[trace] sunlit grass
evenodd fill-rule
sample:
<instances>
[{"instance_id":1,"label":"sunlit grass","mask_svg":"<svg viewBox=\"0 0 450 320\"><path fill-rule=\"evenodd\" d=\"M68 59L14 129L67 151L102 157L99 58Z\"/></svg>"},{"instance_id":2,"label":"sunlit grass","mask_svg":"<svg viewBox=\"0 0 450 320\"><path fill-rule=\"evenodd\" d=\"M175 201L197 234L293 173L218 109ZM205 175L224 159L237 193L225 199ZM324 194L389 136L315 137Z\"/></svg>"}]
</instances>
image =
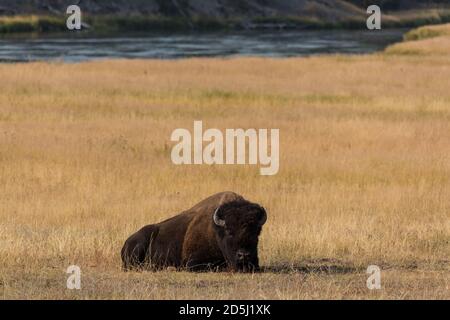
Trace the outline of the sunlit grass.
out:
<instances>
[{"instance_id":1,"label":"sunlit grass","mask_svg":"<svg viewBox=\"0 0 450 320\"><path fill-rule=\"evenodd\" d=\"M450 207L450 62L448 54L403 55L382 53L362 56L334 56L282 59L240 58L231 59L139 60L104 61L75 64L52 63L0 64L0 291L2 298L429 298L449 298ZM125 239L143 225L160 221L188 208L213 193L230 189L264 205L270 215L260 242L260 261L267 272L258 275L167 273L121 273L119 252ZM258 166L174 166L170 159L170 133L177 128L192 128L193 120L202 120L205 128L280 128L280 172L274 177L259 176ZM80 265L83 273L82 291L76 292L65 290L66 268L71 264ZM383 271L383 290L374 293L367 289L365 269L371 264L379 265Z\"/></svg>"},{"instance_id":2,"label":"sunlit grass","mask_svg":"<svg viewBox=\"0 0 450 320\"><path fill-rule=\"evenodd\" d=\"M450 36L450 24L444 24L442 25L430 26L426 26L422 27L412 30L405 35L405 40L409 41L416 40L422 40L430 38L433 38L441 36Z\"/></svg>"},{"instance_id":3,"label":"sunlit grass","mask_svg":"<svg viewBox=\"0 0 450 320\"><path fill-rule=\"evenodd\" d=\"M427 26L412 30L405 35L405 41L407 42L392 45L385 51L389 54L416 55L438 55L448 57L450 50L450 24L443 24L445 25Z\"/></svg>"}]
</instances>

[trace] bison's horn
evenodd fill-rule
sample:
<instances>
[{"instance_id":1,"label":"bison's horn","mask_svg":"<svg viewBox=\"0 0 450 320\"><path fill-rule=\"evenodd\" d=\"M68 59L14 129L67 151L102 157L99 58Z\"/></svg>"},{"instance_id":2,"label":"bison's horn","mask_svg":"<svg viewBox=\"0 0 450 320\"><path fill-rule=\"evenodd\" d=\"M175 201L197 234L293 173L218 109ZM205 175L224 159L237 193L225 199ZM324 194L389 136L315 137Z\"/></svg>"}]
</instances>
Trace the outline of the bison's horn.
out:
<instances>
[{"instance_id":1,"label":"bison's horn","mask_svg":"<svg viewBox=\"0 0 450 320\"><path fill-rule=\"evenodd\" d=\"M261 206L262 210L262 214L263 213L261 218L259 222L260 225L264 225L267 219L267 214L264 208L262 207Z\"/></svg>"},{"instance_id":2,"label":"bison's horn","mask_svg":"<svg viewBox=\"0 0 450 320\"><path fill-rule=\"evenodd\" d=\"M219 206L215 211L213 217L213 219L214 223L218 226L223 227L225 226L225 220L219 218L221 217L218 216L218 212L220 208Z\"/></svg>"}]
</instances>

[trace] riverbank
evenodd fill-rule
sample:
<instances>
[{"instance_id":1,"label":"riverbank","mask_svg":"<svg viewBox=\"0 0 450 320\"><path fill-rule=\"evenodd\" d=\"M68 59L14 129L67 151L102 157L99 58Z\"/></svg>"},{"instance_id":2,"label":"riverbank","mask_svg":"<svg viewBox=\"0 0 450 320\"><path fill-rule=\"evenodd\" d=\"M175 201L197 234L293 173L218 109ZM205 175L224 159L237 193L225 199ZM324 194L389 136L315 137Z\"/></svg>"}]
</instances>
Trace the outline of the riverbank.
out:
<instances>
[{"instance_id":1,"label":"riverbank","mask_svg":"<svg viewBox=\"0 0 450 320\"><path fill-rule=\"evenodd\" d=\"M84 31L104 34L132 32L196 30L201 31L218 30L281 29L366 29L366 16L359 14L350 18L348 17L330 21L301 15L295 16L237 18L218 18L197 16L188 18L182 17L169 17L153 15L87 15L83 17ZM46 33L67 32L65 15L35 15L13 16L0 16L0 34L35 33ZM383 16L383 28L412 28L424 25L445 23L450 21L450 9L428 9L424 10L413 10L388 13Z\"/></svg>"},{"instance_id":2,"label":"riverbank","mask_svg":"<svg viewBox=\"0 0 450 320\"><path fill-rule=\"evenodd\" d=\"M427 26L415 29L405 34L404 38L405 42L398 43L388 47L385 51L385 54L394 55L428 56L429 57L438 56L445 57L450 55L450 24L444 24L446 25Z\"/></svg>"}]
</instances>

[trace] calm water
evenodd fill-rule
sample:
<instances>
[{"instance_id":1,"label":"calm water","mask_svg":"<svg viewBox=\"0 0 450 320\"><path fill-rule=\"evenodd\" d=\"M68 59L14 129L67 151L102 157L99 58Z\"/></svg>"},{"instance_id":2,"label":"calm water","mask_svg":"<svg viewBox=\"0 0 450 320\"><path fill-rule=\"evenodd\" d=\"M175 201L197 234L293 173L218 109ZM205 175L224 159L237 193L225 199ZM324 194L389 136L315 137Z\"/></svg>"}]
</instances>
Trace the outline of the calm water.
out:
<instances>
[{"instance_id":1,"label":"calm water","mask_svg":"<svg viewBox=\"0 0 450 320\"><path fill-rule=\"evenodd\" d=\"M269 31L200 33L131 35L111 37L97 37L81 35L60 37L18 38L0 37L0 61L7 61L62 60L70 62L107 58L156 58L169 59L187 57L252 55L257 56L283 57L335 53L367 53L381 50L391 43L401 41L404 30L362 31L306 31L302 30L286 31Z\"/></svg>"}]
</instances>

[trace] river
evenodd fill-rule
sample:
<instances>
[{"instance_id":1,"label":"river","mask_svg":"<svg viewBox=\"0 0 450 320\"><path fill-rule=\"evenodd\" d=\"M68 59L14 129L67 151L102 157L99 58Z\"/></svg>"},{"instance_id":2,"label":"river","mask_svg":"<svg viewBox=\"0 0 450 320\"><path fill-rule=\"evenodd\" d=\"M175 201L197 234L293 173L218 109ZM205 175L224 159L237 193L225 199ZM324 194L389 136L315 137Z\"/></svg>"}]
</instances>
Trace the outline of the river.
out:
<instances>
[{"instance_id":1,"label":"river","mask_svg":"<svg viewBox=\"0 0 450 320\"><path fill-rule=\"evenodd\" d=\"M405 30L399 29L391 29L378 31L320 30L284 30L194 33L157 33L137 34L122 36L98 36L79 34L48 36L0 36L0 61L7 62L38 61L58 60L68 62L77 62L95 59L116 58L138 58L173 59L189 57L217 57L242 56L287 57L337 53L342 54L355 54L368 53L382 50L388 45L402 40L402 36Z\"/></svg>"}]
</instances>

